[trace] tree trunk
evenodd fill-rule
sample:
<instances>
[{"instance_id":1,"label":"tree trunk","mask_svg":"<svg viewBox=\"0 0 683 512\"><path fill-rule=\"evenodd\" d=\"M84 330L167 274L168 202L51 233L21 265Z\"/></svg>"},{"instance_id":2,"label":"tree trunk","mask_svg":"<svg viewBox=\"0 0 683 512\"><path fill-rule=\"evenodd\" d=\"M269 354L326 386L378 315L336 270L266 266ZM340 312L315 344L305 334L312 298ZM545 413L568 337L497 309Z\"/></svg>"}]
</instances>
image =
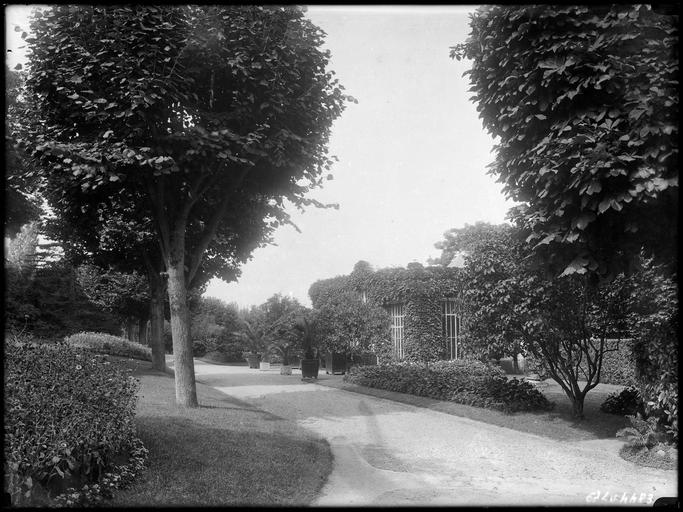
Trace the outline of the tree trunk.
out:
<instances>
[{"instance_id":1,"label":"tree trunk","mask_svg":"<svg viewBox=\"0 0 683 512\"><path fill-rule=\"evenodd\" d=\"M139 317L138 322L139 342L144 345L148 345L147 332L147 327L148 319L146 315Z\"/></svg>"},{"instance_id":2,"label":"tree trunk","mask_svg":"<svg viewBox=\"0 0 683 512\"><path fill-rule=\"evenodd\" d=\"M187 303L187 292L184 261L184 247L175 250L167 264L168 280L167 284L171 318L171 327L173 342L175 380L176 394L176 404L183 407L198 407L192 347L189 329L189 313Z\"/></svg>"},{"instance_id":3,"label":"tree trunk","mask_svg":"<svg viewBox=\"0 0 683 512\"><path fill-rule=\"evenodd\" d=\"M137 318L129 315L126 319L126 339L132 342L138 342L138 325Z\"/></svg>"},{"instance_id":4,"label":"tree trunk","mask_svg":"<svg viewBox=\"0 0 683 512\"><path fill-rule=\"evenodd\" d=\"M152 353L152 365L154 369L161 371L166 371L165 358L165 345L163 336L164 328L164 295L165 291L163 285L158 277L150 279L150 292L151 296L150 309L151 337L150 342Z\"/></svg>"},{"instance_id":5,"label":"tree trunk","mask_svg":"<svg viewBox=\"0 0 683 512\"><path fill-rule=\"evenodd\" d=\"M518 374L521 372L519 371L518 356L520 349L519 345L516 341L514 344L513 342L513 355L512 359L513 365L513 372L514 374Z\"/></svg>"},{"instance_id":6,"label":"tree trunk","mask_svg":"<svg viewBox=\"0 0 683 512\"><path fill-rule=\"evenodd\" d=\"M125 317L124 330L124 337L129 341L134 341L134 327L135 323L133 318L129 316Z\"/></svg>"},{"instance_id":7,"label":"tree trunk","mask_svg":"<svg viewBox=\"0 0 683 512\"><path fill-rule=\"evenodd\" d=\"M572 403L572 414L575 419L580 420L584 419L584 411L583 413L584 406L584 395L581 394L577 396L571 397Z\"/></svg>"}]
</instances>

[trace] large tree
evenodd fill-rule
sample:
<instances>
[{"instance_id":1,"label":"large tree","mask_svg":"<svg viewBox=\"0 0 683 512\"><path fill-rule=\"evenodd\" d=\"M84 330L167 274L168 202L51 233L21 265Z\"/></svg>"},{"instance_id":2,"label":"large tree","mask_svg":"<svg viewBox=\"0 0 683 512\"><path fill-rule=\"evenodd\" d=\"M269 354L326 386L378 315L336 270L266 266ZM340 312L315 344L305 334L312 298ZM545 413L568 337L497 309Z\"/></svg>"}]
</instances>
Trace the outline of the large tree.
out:
<instances>
[{"instance_id":1,"label":"large tree","mask_svg":"<svg viewBox=\"0 0 683 512\"><path fill-rule=\"evenodd\" d=\"M340 115L348 98L326 67L330 53L322 50L323 32L304 17L303 10L294 6L54 6L36 14L31 22L32 36L27 38L29 65L27 86L35 102L35 114L28 119L24 141L47 177L57 174L72 180L86 192L104 184L117 184L122 189L144 190L166 273L174 351L177 404L197 406L187 304L188 284L193 280L221 223L230 215L239 215L238 201L244 198L259 198L281 213L287 200L302 208L313 201L304 197L311 187L321 186L323 172L332 165L326 148L333 121Z\"/></svg>"},{"instance_id":2,"label":"large tree","mask_svg":"<svg viewBox=\"0 0 683 512\"><path fill-rule=\"evenodd\" d=\"M675 270L678 211L678 16L648 5L619 5L571 6L542 5L480 7L471 17L471 33L467 41L452 48L451 57L472 59L469 75L477 109L486 129L497 139L496 158L489 171L503 184L506 196L524 205L513 213L529 231L528 238L556 272L568 273L593 271L610 278L638 259L641 249Z\"/></svg>"}]
</instances>

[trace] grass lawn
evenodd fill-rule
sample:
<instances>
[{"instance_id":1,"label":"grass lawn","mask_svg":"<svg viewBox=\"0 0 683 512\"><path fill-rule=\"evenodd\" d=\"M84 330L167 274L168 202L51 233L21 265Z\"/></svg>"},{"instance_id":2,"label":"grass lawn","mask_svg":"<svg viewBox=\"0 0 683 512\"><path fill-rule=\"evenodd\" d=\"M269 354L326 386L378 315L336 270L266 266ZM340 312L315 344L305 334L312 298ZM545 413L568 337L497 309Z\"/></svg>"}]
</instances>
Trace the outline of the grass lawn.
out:
<instances>
[{"instance_id":1,"label":"grass lawn","mask_svg":"<svg viewBox=\"0 0 683 512\"><path fill-rule=\"evenodd\" d=\"M148 362L128 359L127 363L135 369L134 375L142 382L136 417L138 434L149 451L149 468L134 485L117 493L107 505L118 507L136 506L245 505L308 505L316 497L332 469L332 456L327 441L315 437L292 422L254 408L197 382L200 408L184 410L176 407L174 381L171 375L153 370Z\"/></svg>"},{"instance_id":2,"label":"grass lawn","mask_svg":"<svg viewBox=\"0 0 683 512\"><path fill-rule=\"evenodd\" d=\"M630 424L624 416L613 415L602 412L599 407L609 394L620 387L601 385L589 392L584 403L585 420L577 421L571 415L571 403L559 386L551 380L542 390L545 396L556 404L554 410L547 412L520 412L509 414L494 410L389 391L352 384L335 377L335 379L322 379L317 383L321 384L428 408L478 421L563 441L583 441L599 439L616 439L616 431Z\"/></svg>"}]
</instances>

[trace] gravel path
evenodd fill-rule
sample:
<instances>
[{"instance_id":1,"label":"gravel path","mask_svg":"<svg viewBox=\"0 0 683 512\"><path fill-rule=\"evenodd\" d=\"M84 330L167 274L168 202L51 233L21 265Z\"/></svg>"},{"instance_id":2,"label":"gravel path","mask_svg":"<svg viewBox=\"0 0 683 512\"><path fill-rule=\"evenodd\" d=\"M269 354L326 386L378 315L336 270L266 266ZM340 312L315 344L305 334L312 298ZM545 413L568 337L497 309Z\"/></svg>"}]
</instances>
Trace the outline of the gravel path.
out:
<instances>
[{"instance_id":1,"label":"gravel path","mask_svg":"<svg viewBox=\"0 0 683 512\"><path fill-rule=\"evenodd\" d=\"M329 441L335 458L333 471L316 504L335 505L584 505L593 497L607 496L608 501L597 503L611 505L608 497L625 498L636 505L648 505L661 496L677 496L677 472L641 467L621 459L617 454L621 441L613 440L563 442L393 401L302 381L298 375L282 376L276 371L251 370L243 366L224 366L195 361L197 379L229 395L246 401L261 409L295 421ZM326 376L323 372L319 379L338 379L340 376Z\"/></svg>"}]
</instances>

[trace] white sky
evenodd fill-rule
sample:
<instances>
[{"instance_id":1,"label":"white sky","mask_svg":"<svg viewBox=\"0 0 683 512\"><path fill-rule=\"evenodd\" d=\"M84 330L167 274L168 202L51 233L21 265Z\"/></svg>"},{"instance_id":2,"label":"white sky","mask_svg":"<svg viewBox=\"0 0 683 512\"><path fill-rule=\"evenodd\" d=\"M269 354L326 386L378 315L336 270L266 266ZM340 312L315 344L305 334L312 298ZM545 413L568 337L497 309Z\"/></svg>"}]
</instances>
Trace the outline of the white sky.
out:
<instances>
[{"instance_id":1,"label":"white sky","mask_svg":"<svg viewBox=\"0 0 683 512\"><path fill-rule=\"evenodd\" d=\"M468 79L462 76L470 62L449 59L449 47L465 40L469 32L468 15L477 6L315 6L309 6L307 16L327 33L326 46L332 52L329 69L334 70L342 85L360 103L350 104L334 125L329 149L340 160L332 169L334 179L311 195L322 202L339 203L340 209L308 209L303 215L296 211L290 212L301 233L286 225L275 234L276 245L255 250L236 284L212 280L205 294L244 306L259 304L277 292L294 297L309 306L308 289L314 281L350 273L358 260L366 260L376 268L405 265L415 260L426 265L427 259L440 255L434 246L446 230L480 221L500 223L513 203L505 200L500 187L486 172L486 166L493 160L492 139L484 130L470 96ZM21 44L20 32L14 32L13 23L18 23L25 29L26 6L6 7L6 32L10 67L22 60L15 48Z\"/></svg>"}]
</instances>

